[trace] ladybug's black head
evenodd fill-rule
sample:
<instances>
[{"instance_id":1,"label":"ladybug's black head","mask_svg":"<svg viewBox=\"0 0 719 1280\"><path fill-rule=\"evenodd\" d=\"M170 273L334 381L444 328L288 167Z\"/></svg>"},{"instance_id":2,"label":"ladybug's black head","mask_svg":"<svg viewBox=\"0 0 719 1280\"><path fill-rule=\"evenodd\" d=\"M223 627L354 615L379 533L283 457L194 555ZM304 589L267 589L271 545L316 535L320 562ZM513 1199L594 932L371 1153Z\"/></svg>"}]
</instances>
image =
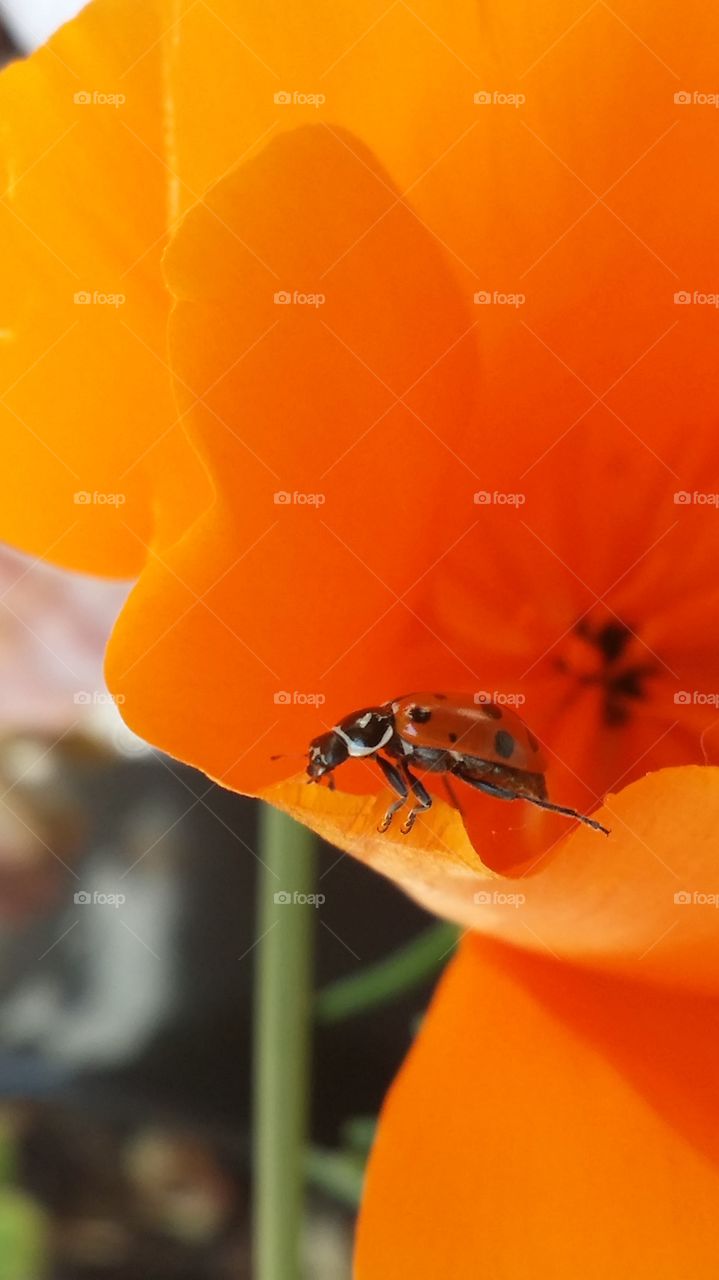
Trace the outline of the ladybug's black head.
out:
<instances>
[{"instance_id":1,"label":"ladybug's black head","mask_svg":"<svg viewBox=\"0 0 719 1280\"><path fill-rule=\"evenodd\" d=\"M394 715L388 705L363 709L343 717L334 728L311 741L308 752L309 760L307 769L310 779L316 779L332 771L350 757L359 758L374 755L387 744L394 734Z\"/></svg>"},{"instance_id":2,"label":"ladybug's black head","mask_svg":"<svg viewBox=\"0 0 719 1280\"><path fill-rule=\"evenodd\" d=\"M328 773L347 760L349 753L347 745L336 731L331 730L310 741L308 753L309 759L307 770L310 779L317 779Z\"/></svg>"},{"instance_id":3,"label":"ladybug's black head","mask_svg":"<svg viewBox=\"0 0 719 1280\"><path fill-rule=\"evenodd\" d=\"M350 757L359 758L374 755L387 744L394 734L394 717L390 707L382 706L366 708L352 713L342 718L334 728L311 741L308 752L309 760L307 769L310 779L316 779L332 771Z\"/></svg>"}]
</instances>

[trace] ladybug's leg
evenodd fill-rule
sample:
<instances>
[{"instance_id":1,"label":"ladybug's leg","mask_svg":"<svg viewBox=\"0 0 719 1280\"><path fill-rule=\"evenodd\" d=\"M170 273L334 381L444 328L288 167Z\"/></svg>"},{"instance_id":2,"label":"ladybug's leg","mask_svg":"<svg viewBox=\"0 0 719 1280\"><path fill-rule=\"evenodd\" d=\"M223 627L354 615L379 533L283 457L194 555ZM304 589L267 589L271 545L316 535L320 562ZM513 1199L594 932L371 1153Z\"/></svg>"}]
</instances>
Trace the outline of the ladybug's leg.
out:
<instances>
[{"instance_id":1,"label":"ladybug's leg","mask_svg":"<svg viewBox=\"0 0 719 1280\"><path fill-rule=\"evenodd\" d=\"M431 797L420 780L410 772L409 768L405 765L404 770L405 776L411 787L416 803L410 811L401 829L403 834L408 834L411 830L418 814L430 808L432 803Z\"/></svg>"},{"instance_id":2,"label":"ladybug's leg","mask_svg":"<svg viewBox=\"0 0 719 1280\"><path fill-rule=\"evenodd\" d=\"M519 792L500 787L493 783L460 775L465 782L483 792L498 798L514 800L521 799L548 811L555 812L577 819L586 825L609 836L610 831L597 821L586 816L573 809L562 806L556 805L545 799L526 793Z\"/></svg>"},{"instance_id":3,"label":"ladybug's leg","mask_svg":"<svg viewBox=\"0 0 719 1280\"><path fill-rule=\"evenodd\" d=\"M482 792L497 798L512 800L527 798L515 791L505 788L499 786L494 783L467 776L464 774L459 775L464 782Z\"/></svg>"},{"instance_id":4,"label":"ladybug's leg","mask_svg":"<svg viewBox=\"0 0 719 1280\"><path fill-rule=\"evenodd\" d=\"M385 778L396 792L400 798L391 804L378 828L379 833L385 832L391 824L393 816L407 801L409 793L408 785L398 768L389 761L377 754L374 758Z\"/></svg>"}]
</instances>

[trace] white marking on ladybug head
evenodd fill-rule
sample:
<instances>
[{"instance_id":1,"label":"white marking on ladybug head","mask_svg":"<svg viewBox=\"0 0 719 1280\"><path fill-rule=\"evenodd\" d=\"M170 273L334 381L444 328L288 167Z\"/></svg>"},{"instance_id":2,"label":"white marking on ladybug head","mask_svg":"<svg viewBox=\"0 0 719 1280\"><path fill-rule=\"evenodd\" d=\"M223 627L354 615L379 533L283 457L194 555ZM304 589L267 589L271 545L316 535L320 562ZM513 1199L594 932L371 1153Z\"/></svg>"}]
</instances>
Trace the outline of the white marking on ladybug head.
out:
<instances>
[{"instance_id":1,"label":"white marking on ladybug head","mask_svg":"<svg viewBox=\"0 0 719 1280\"><path fill-rule=\"evenodd\" d=\"M381 738L373 745L368 745L360 740L352 737L340 726L334 726L334 730L344 742L351 757L360 758L374 754L382 748L391 738L394 732L393 724L389 722ZM367 727L368 720L362 727Z\"/></svg>"}]
</instances>

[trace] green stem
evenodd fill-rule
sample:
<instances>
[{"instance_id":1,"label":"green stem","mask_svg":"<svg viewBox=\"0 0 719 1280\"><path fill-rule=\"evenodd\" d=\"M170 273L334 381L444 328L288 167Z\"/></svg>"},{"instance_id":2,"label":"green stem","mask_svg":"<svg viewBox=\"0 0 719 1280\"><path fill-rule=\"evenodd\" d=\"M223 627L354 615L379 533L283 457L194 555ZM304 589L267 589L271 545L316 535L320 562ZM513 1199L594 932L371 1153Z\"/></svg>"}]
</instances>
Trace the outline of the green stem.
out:
<instances>
[{"instance_id":1,"label":"green stem","mask_svg":"<svg viewBox=\"0 0 719 1280\"><path fill-rule=\"evenodd\" d=\"M256 952L254 1061L255 1113L254 1274L257 1280L299 1280L308 1097L312 984L314 907L296 896L313 894L316 858L314 834L271 806L263 806L261 831L257 945Z\"/></svg>"}]
</instances>

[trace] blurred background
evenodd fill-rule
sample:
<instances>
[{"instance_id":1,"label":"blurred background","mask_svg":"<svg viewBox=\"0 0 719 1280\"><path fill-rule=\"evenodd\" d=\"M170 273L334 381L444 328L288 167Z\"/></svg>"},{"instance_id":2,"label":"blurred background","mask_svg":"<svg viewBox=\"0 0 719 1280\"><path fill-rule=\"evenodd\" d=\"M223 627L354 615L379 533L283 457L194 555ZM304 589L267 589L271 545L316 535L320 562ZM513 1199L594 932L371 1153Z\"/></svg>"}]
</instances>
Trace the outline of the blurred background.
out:
<instances>
[{"instance_id":1,"label":"blurred background","mask_svg":"<svg viewBox=\"0 0 719 1280\"><path fill-rule=\"evenodd\" d=\"M29 51L44 41L64 22L75 15L88 0L0 0L0 18L15 47L19 50Z\"/></svg>"},{"instance_id":2,"label":"blurred background","mask_svg":"<svg viewBox=\"0 0 719 1280\"><path fill-rule=\"evenodd\" d=\"M149 749L125 728L102 680L102 649L127 588L59 572L7 550L0 552L0 1275L3 1280L194 1280L250 1277L251 1079L258 803L213 786L204 776ZM313 1280L348 1280L354 1216L378 1108L409 1046L435 976L453 946L453 931L431 922L391 885L329 847L320 850L319 886L326 900L314 913L316 992L308 1148L305 1274Z\"/></svg>"}]
</instances>

